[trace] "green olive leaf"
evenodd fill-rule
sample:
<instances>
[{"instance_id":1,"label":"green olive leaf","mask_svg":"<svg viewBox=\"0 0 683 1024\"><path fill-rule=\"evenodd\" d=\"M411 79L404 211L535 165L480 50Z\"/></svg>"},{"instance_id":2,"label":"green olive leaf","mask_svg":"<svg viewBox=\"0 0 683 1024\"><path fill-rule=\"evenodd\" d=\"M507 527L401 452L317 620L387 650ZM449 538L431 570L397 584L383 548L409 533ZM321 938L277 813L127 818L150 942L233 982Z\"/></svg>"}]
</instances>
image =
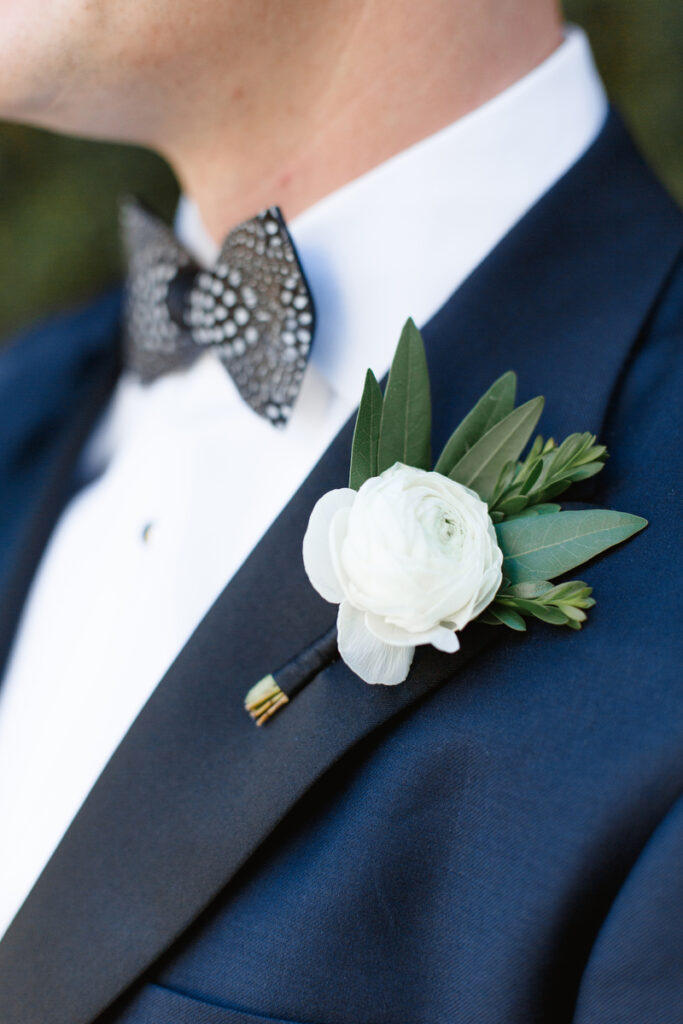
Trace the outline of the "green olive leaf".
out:
<instances>
[{"instance_id":1,"label":"green olive leaf","mask_svg":"<svg viewBox=\"0 0 683 1024\"><path fill-rule=\"evenodd\" d=\"M357 491L368 478L377 475L378 444L383 400L381 390L372 370L368 369L366 376L364 389L357 416L353 435L349 481L349 487Z\"/></svg>"},{"instance_id":2,"label":"green olive leaf","mask_svg":"<svg viewBox=\"0 0 683 1024\"><path fill-rule=\"evenodd\" d=\"M468 450L449 473L450 477L475 491L487 503L493 495L501 472L506 463L516 461L529 440L543 409L544 401L543 397L537 397L514 410L496 424Z\"/></svg>"},{"instance_id":3,"label":"green olive leaf","mask_svg":"<svg viewBox=\"0 0 683 1024\"><path fill-rule=\"evenodd\" d=\"M489 389L478 401L449 438L435 466L435 471L448 475L470 448L496 424L513 410L516 392L517 377L512 371L508 371L495 381Z\"/></svg>"},{"instance_id":4,"label":"green olive leaf","mask_svg":"<svg viewBox=\"0 0 683 1024\"><path fill-rule=\"evenodd\" d=\"M407 465L427 470L431 469L431 408L429 378L423 340L413 320L409 319L404 326L391 367L383 402L379 432L377 473L381 473L398 461Z\"/></svg>"},{"instance_id":5,"label":"green olive leaf","mask_svg":"<svg viewBox=\"0 0 683 1024\"><path fill-rule=\"evenodd\" d=\"M627 539L648 525L645 519L630 514L606 510L561 511L555 514L519 518L497 524L495 528L504 558L502 571L511 584L537 580L551 580L587 561L609 548Z\"/></svg>"}]
</instances>

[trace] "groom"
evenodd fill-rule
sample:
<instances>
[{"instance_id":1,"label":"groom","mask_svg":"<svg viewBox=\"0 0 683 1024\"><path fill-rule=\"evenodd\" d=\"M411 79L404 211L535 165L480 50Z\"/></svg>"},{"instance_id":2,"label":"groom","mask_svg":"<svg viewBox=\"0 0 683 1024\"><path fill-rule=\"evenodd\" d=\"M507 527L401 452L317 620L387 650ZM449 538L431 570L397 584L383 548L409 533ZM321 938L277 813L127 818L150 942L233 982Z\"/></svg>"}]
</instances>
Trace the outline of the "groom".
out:
<instances>
[{"instance_id":1,"label":"groom","mask_svg":"<svg viewBox=\"0 0 683 1024\"><path fill-rule=\"evenodd\" d=\"M172 161L184 191L173 232L140 207L128 206L122 219L129 262L127 301L117 291L28 332L0 358L0 1018L4 1024L246 1024L264 1021L336 1024L672 1024L682 1006L680 868L680 450L683 305L682 216L647 170L606 99L584 35L563 25L554 0L352 0L322 4L301 0L63 0L53 5L11 3L0 24L0 111L5 118L152 146ZM485 625L466 628L457 655L421 647L405 684L367 686L333 655L317 657L337 611L307 583L300 550L311 507L326 490L346 486L353 418L368 365L382 377L407 316L422 326L431 374L435 451L496 375L515 369L522 398L545 394L544 436L591 430L610 448L608 468L571 498L646 516L651 526L631 543L584 569L599 601L581 634L535 623L524 637ZM244 695L259 679L282 668L300 691L260 729L244 710Z\"/></svg>"}]
</instances>

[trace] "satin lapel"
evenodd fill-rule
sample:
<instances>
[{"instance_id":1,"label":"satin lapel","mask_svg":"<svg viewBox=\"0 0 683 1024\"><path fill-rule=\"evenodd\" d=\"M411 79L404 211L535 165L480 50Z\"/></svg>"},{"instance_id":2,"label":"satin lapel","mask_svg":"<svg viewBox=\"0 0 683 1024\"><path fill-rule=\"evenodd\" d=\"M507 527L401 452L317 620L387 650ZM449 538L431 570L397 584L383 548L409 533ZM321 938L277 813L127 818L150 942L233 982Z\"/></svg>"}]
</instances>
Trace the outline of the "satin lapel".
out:
<instances>
[{"instance_id":1,"label":"satin lapel","mask_svg":"<svg viewBox=\"0 0 683 1024\"><path fill-rule=\"evenodd\" d=\"M325 490L345 484L351 433L349 423L203 621L127 734L0 946L0 997L4 1024L84 1024L94 1019L163 952L220 890L307 789L354 744L451 676L497 632L476 626L465 633L463 653L452 657L421 649L408 682L396 688L366 687L339 662L326 669L262 730L256 729L241 706L246 688L268 671L282 664L332 624L335 609L318 598L306 580L301 563L301 541L312 505ZM541 391L550 399L546 430L599 429L615 380L681 243L678 214L640 163L614 115L589 153L506 239L425 329L434 393L436 447L495 375L512 366L519 371L522 397Z\"/></svg>"}]
</instances>

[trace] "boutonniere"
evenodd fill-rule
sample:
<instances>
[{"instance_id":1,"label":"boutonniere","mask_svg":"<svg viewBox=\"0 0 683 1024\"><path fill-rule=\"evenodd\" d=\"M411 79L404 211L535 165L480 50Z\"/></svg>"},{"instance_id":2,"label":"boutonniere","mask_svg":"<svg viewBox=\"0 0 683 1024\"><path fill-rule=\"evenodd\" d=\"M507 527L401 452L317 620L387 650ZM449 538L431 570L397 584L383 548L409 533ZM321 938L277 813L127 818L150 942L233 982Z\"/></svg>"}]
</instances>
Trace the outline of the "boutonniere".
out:
<instances>
[{"instance_id":1,"label":"boutonniere","mask_svg":"<svg viewBox=\"0 0 683 1024\"><path fill-rule=\"evenodd\" d=\"M536 436L523 458L542 412L545 399L539 396L515 408L516 375L509 371L496 380L452 433L432 469L430 386L423 340L411 319L400 336L384 395L372 371L368 370L353 434L349 484L323 494L312 510L303 543L303 563L310 581L322 598L339 606L337 628L324 636L285 669L284 675L266 676L247 693L246 708L258 725L265 723L335 653L366 683L395 685L407 679L416 647L427 643L449 654L459 650L459 633L473 620L524 632L528 618L579 630L594 602L589 585L579 580L553 582L578 566L643 529L648 521L638 516L608 510L564 511L554 500L572 484L599 473L608 455L592 433L574 433L560 443Z\"/></svg>"},{"instance_id":2,"label":"boutonniere","mask_svg":"<svg viewBox=\"0 0 683 1024\"><path fill-rule=\"evenodd\" d=\"M432 469L430 387L423 340L411 319L404 327L391 367L384 396L372 371L368 371L353 435L349 485L326 493L314 506L303 542L304 567L311 582L323 599L338 604L337 640L340 657L366 683L397 684L406 680L417 645L428 644L448 653L459 650L458 634L472 619L523 631L530 616L554 625L580 629L593 602L590 585L578 580L552 582L598 554L632 536L648 524L642 517L609 510L564 511L553 500L573 483L595 475L603 468L608 453L590 432L573 434L560 443L537 436L522 459L543 410L544 398L537 397L515 408L516 376L510 371L494 382L452 434Z\"/></svg>"}]
</instances>

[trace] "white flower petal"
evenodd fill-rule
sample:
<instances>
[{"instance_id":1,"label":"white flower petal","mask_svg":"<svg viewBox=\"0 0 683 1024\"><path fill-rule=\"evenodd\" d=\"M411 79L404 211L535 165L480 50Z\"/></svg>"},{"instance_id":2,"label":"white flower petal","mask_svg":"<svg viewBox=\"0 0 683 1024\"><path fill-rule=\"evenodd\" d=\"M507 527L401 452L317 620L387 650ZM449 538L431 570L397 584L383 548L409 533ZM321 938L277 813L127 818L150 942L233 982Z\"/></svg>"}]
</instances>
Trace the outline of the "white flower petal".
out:
<instances>
[{"instance_id":1,"label":"white flower petal","mask_svg":"<svg viewBox=\"0 0 683 1024\"><path fill-rule=\"evenodd\" d=\"M460 647L459 639L455 631L446 627L440 626L433 631L429 642L436 648L441 651L448 653L454 653L458 651Z\"/></svg>"},{"instance_id":2,"label":"white flower petal","mask_svg":"<svg viewBox=\"0 0 683 1024\"><path fill-rule=\"evenodd\" d=\"M351 511L351 506L343 506L334 512L329 528L329 549L334 573L343 596L340 600L350 597L348 590L348 577L344 569L341 557L341 551L348 528L348 522Z\"/></svg>"},{"instance_id":3,"label":"white flower petal","mask_svg":"<svg viewBox=\"0 0 683 1024\"><path fill-rule=\"evenodd\" d=\"M313 508L303 542L303 557L304 567L311 583L318 593L326 600L333 603L340 603L343 599L344 595L334 568L330 544L330 526L335 513L341 508L350 507L355 499L357 493L349 488L340 488L328 492L321 497Z\"/></svg>"},{"instance_id":4,"label":"white flower petal","mask_svg":"<svg viewBox=\"0 0 683 1024\"><path fill-rule=\"evenodd\" d=\"M373 635L366 626L364 613L356 609L347 601L343 601L340 606L337 620L339 653L346 664L362 679L367 683L393 685L403 682L407 677L414 654L414 646L396 646L385 643Z\"/></svg>"},{"instance_id":5,"label":"white flower petal","mask_svg":"<svg viewBox=\"0 0 683 1024\"><path fill-rule=\"evenodd\" d=\"M458 650L460 645L454 630L439 624L421 632L411 632L372 613L368 612L365 617L366 626L372 634L380 640L393 646L416 646L424 644L431 644L440 650L452 653Z\"/></svg>"},{"instance_id":6,"label":"white flower petal","mask_svg":"<svg viewBox=\"0 0 683 1024\"><path fill-rule=\"evenodd\" d=\"M382 617L371 612L365 612L365 624L371 634L384 643L401 647L414 647L423 641L419 634L411 634L403 628L387 621Z\"/></svg>"},{"instance_id":7,"label":"white flower petal","mask_svg":"<svg viewBox=\"0 0 683 1024\"><path fill-rule=\"evenodd\" d=\"M476 618L494 599L502 583L502 571L499 564L496 564L487 571L482 580L476 602L471 612L470 618Z\"/></svg>"},{"instance_id":8,"label":"white flower petal","mask_svg":"<svg viewBox=\"0 0 683 1024\"><path fill-rule=\"evenodd\" d=\"M447 621L452 621L458 631L463 630L473 617L474 597L472 597L467 604L450 614Z\"/></svg>"},{"instance_id":9,"label":"white flower petal","mask_svg":"<svg viewBox=\"0 0 683 1024\"><path fill-rule=\"evenodd\" d=\"M331 545L337 578L352 605L370 615L365 624L377 638L395 646L413 646L430 641L435 629L437 643L453 649L456 640L440 631L447 621L460 629L491 601L500 582L501 555L486 504L473 491L442 475L397 463L381 474L366 481L359 490L352 506L336 512Z\"/></svg>"}]
</instances>

